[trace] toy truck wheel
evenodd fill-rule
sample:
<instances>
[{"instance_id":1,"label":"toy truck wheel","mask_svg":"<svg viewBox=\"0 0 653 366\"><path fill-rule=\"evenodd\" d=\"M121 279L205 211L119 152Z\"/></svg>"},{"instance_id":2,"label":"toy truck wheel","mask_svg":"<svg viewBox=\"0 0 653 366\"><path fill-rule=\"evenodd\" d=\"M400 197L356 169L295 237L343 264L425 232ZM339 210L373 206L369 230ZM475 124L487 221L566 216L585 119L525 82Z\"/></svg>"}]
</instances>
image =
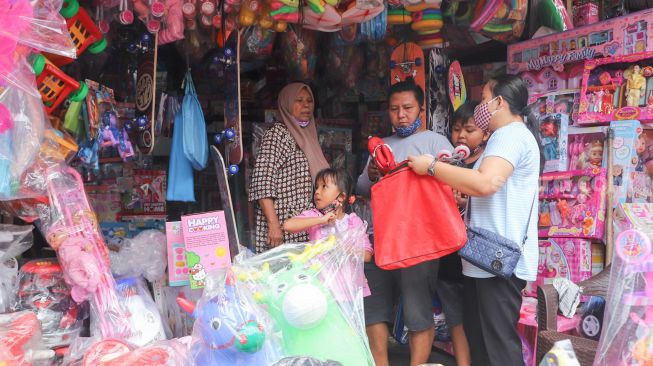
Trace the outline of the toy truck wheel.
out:
<instances>
[{"instance_id":1,"label":"toy truck wheel","mask_svg":"<svg viewBox=\"0 0 653 366\"><path fill-rule=\"evenodd\" d=\"M236 135L235 130L231 128L229 128L224 131L224 136L225 136L227 140L231 141L235 139Z\"/></svg>"},{"instance_id":2,"label":"toy truck wheel","mask_svg":"<svg viewBox=\"0 0 653 366\"><path fill-rule=\"evenodd\" d=\"M88 47L88 51L92 54L98 54L105 50L107 46L107 42L106 38L102 37L102 39L92 44Z\"/></svg>"},{"instance_id":3,"label":"toy truck wheel","mask_svg":"<svg viewBox=\"0 0 653 366\"><path fill-rule=\"evenodd\" d=\"M222 139L222 134L216 134L214 135L213 136L213 140L214 144L218 145L222 143L223 137Z\"/></svg>"},{"instance_id":4,"label":"toy truck wheel","mask_svg":"<svg viewBox=\"0 0 653 366\"><path fill-rule=\"evenodd\" d=\"M79 87L76 91L71 94L69 98L71 101L80 102L84 100L88 94L89 88L88 90L88 86L82 81L79 81Z\"/></svg>"},{"instance_id":5,"label":"toy truck wheel","mask_svg":"<svg viewBox=\"0 0 653 366\"><path fill-rule=\"evenodd\" d=\"M454 150L454 154L458 156L461 159L465 159L470 156L470 151L468 147L464 145L458 145Z\"/></svg>"},{"instance_id":6,"label":"toy truck wheel","mask_svg":"<svg viewBox=\"0 0 653 366\"><path fill-rule=\"evenodd\" d=\"M582 333L589 338L593 339L598 340L601 332L601 321L595 314L591 313L583 316L581 321L581 325Z\"/></svg>"},{"instance_id":7,"label":"toy truck wheel","mask_svg":"<svg viewBox=\"0 0 653 366\"><path fill-rule=\"evenodd\" d=\"M39 76L42 72L46 64L46 60L44 56L41 54L36 54L32 62L33 69L36 76Z\"/></svg>"},{"instance_id":8,"label":"toy truck wheel","mask_svg":"<svg viewBox=\"0 0 653 366\"><path fill-rule=\"evenodd\" d=\"M451 158L452 154L451 151L442 149L438 152L437 157L438 160L448 159Z\"/></svg>"},{"instance_id":9,"label":"toy truck wheel","mask_svg":"<svg viewBox=\"0 0 653 366\"><path fill-rule=\"evenodd\" d=\"M68 19L76 15L79 9L79 4L77 0L64 0L60 13L64 18Z\"/></svg>"},{"instance_id":10,"label":"toy truck wheel","mask_svg":"<svg viewBox=\"0 0 653 366\"><path fill-rule=\"evenodd\" d=\"M415 61L415 65L418 67L422 65L422 59L420 58L416 58Z\"/></svg>"}]
</instances>

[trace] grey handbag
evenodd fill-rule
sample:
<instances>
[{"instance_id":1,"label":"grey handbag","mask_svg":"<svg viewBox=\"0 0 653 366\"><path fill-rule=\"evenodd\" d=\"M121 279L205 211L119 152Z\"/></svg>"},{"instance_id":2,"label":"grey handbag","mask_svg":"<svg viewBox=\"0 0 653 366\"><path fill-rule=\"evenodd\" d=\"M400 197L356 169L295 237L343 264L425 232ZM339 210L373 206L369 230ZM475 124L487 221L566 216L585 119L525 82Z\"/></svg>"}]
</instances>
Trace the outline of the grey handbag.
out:
<instances>
[{"instance_id":1,"label":"grey handbag","mask_svg":"<svg viewBox=\"0 0 653 366\"><path fill-rule=\"evenodd\" d=\"M533 208L538 193L533 200L521 246L509 239L488 230L481 228L473 228L469 226L470 205L471 197L468 200L468 208L465 223L467 230L468 241L459 251L459 255L464 259L479 268L483 270L506 279L510 278L514 272L528 237L527 235Z\"/></svg>"}]
</instances>

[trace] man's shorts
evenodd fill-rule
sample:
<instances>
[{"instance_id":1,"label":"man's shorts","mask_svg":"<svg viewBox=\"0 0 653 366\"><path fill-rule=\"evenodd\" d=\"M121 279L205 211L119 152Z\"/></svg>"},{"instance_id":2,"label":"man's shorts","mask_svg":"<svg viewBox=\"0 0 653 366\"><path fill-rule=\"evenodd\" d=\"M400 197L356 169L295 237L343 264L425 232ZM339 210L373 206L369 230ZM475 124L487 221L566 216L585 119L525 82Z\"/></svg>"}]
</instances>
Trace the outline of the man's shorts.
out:
<instances>
[{"instance_id":1,"label":"man's shorts","mask_svg":"<svg viewBox=\"0 0 653 366\"><path fill-rule=\"evenodd\" d=\"M462 325L463 321L463 308L464 304L463 295L463 282L444 280L438 280L436 289L439 298L442 305L442 309L445 315L446 322L449 328L459 325Z\"/></svg>"},{"instance_id":2,"label":"man's shorts","mask_svg":"<svg viewBox=\"0 0 653 366\"><path fill-rule=\"evenodd\" d=\"M389 271L381 269L373 263L365 263L365 273L370 289L371 295L364 298L365 321L366 326L383 322L392 323L394 319L396 301L401 294L404 308L404 323L409 331L421 331L434 327L432 300L431 281L434 273L437 274L439 260L432 260L412 267Z\"/></svg>"}]
</instances>

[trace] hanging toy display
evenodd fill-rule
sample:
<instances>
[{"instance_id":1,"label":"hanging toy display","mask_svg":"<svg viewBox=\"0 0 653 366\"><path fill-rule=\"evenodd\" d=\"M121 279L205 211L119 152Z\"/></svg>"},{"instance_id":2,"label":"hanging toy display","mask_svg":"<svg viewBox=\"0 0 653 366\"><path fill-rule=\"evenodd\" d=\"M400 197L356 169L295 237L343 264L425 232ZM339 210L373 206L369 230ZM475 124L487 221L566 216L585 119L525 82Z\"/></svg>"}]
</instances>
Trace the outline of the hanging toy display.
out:
<instances>
[{"instance_id":1,"label":"hanging toy display","mask_svg":"<svg viewBox=\"0 0 653 366\"><path fill-rule=\"evenodd\" d=\"M342 17L333 6L326 4L321 8L321 12L317 12L314 8L308 5L303 8L303 13L302 24L305 29L315 30L325 32L336 32L342 29Z\"/></svg>"},{"instance_id":2,"label":"hanging toy display","mask_svg":"<svg viewBox=\"0 0 653 366\"><path fill-rule=\"evenodd\" d=\"M107 46L107 42L99 28L93 21L84 8L80 6L77 0L64 0L60 13L65 19L70 35L77 49L77 58L87 49L92 54L98 54L105 50ZM48 53L47 57L52 63L58 66L62 66L70 63L74 61L73 59Z\"/></svg>"},{"instance_id":3,"label":"hanging toy display","mask_svg":"<svg viewBox=\"0 0 653 366\"><path fill-rule=\"evenodd\" d=\"M110 28L110 21L106 20L104 13L104 8L102 5L98 5L96 8L95 18L97 23L98 28L102 34L106 34L109 32Z\"/></svg>"},{"instance_id":4,"label":"hanging toy display","mask_svg":"<svg viewBox=\"0 0 653 366\"><path fill-rule=\"evenodd\" d=\"M411 12L411 29L418 34L416 41L421 48L426 49L436 47L442 47L444 42L443 38L440 32L444 24L440 8L441 4L440 0L434 1L424 1L412 2L404 1L405 10Z\"/></svg>"},{"instance_id":5,"label":"hanging toy display","mask_svg":"<svg viewBox=\"0 0 653 366\"><path fill-rule=\"evenodd\" d=\"M80 102L84 100L88 93L88 88L83 81L75 81L64 73L47 58L40 54L34 56L32 63L36 77L37 87L41 95L47 113L50 114L70 95L71 100Z\"/></svg>"},{"instance_id":6,"label":"hanging toy display","mask_svg":"<svg viewBox=\"0 0 653 366\"><path fill-rule=\"evenodd\" d=\"M379 2L375 3L372 7L368 6L359 6L358 0L352 0L348 5L346 11L342 13L342 24L343 26L355 23L362 23L374 18L383 12L385 12L385 6L383 2Z\"/></svg>"},{"instance_id":7,"label":"hanging toy display","mask_svg":"<svg viewBox=\"0 0 653 366\"><path fill-rule=\"evenodd\" d=\"M388 25L397 25L408 24L412 21L412 17L411 13L403 7L389 8L387 11L387 21Z\"/></svg>"},{"instance_id":8,"label":"hanging toy display","mask_svg":"<svg viewBox=\"0 0 653 366\"><path fill-rule=\"evenodd\" d=\"M369 41L374 42L380 42L385 39L386 31L388 24L387 15L387 11L383 11L375 17L369 20L362 22L359 26L359 30L363 38Z\"/></svg>"},{"instance_id":9,"label":"hanging toy display","mask_svg":"<svg viewBox=\"0 0 653 366\"><path fill-rule=\"evenodd\" d=\"M133 11L129 9L129 0L120 0L119 9L119 20L121 24L126 25L132 24L134 20L134 16Z\"/></svg>"},{"instance_id":10,"label":"hanging toy display","mask_svg":"<svg viewBox=\"0 0 653 366\"><path fill-rule=\"evenodd\" d=\"M525 28L525 22L528 4L525 0L479 0L474 11L474 18L470 25L470 29L475 32L480 33L487 37L501 42L508 43L514 42L520 38Z\"/></svg>"}]
</instances>

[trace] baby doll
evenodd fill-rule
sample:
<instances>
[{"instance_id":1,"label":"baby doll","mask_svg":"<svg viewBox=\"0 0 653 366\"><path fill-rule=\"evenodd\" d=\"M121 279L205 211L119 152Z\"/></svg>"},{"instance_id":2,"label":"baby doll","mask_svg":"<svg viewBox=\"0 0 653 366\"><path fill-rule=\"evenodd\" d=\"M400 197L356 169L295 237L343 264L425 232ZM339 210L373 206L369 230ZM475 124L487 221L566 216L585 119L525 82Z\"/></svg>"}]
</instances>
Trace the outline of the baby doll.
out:
<instances>
[{"instance_id":1,"label":"baby doll","mask_svg":"<svg viewBox=\"0 0 653 366\"><path fill-rule=\"evenodd\" d=\"M602 164L603 156L603 152L604 146L602 140L595 140L585 145L585 150L579 157L577 167L577 169L600 168Z\"/></svg>"}]
</instances>

